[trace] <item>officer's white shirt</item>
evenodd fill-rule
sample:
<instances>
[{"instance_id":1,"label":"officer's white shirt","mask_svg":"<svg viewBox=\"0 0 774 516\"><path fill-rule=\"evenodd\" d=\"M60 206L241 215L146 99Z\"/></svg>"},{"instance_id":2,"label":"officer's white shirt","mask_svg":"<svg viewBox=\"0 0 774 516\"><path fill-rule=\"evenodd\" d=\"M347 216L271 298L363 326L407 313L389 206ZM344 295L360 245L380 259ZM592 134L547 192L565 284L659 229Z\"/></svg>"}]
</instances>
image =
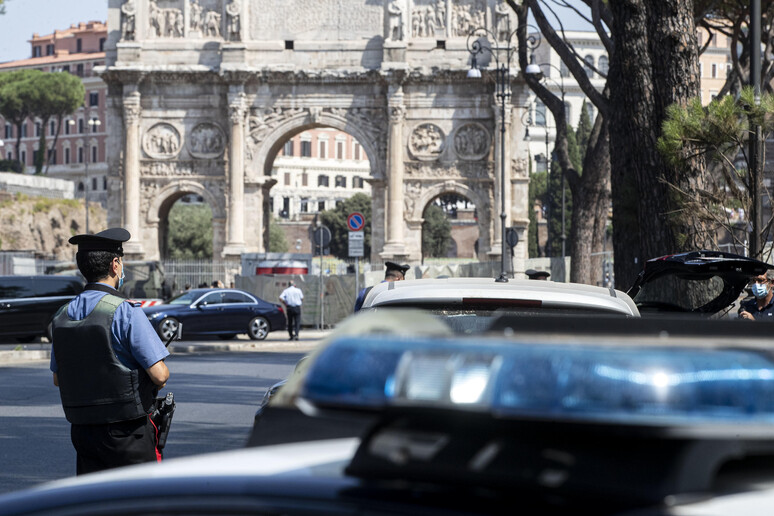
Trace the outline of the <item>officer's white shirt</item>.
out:
<instances>
[{"instance_id":1,"label":"officer's white shirt","mask_svg":"<svg viewBox=\"0 0 774 516\"><path fill-rule=\"evenodd\" d=\"M294 286L290 286L281 293L280 298L283 301L289 306L293 307L297 307L302 305L303 295L302 291L298 288Z\"/></svg>"}]
</instances>

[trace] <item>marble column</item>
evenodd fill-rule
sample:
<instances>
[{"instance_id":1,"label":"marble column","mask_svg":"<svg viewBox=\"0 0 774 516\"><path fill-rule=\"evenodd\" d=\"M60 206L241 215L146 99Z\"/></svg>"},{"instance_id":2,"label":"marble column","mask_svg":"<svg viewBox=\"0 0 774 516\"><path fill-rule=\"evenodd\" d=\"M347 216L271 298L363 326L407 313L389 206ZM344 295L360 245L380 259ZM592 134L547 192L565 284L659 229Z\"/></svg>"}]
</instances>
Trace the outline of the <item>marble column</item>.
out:
<instances>
[{"instance_id":1,"label":"marble column","mask_svg":"<svg viewBox=\"0 0 774 516\"><path fill-rule=\"evenodd\" d=\"M244 134L245 108L245 96L243 91L231 92L228 97L229 103L230 136L229 143L229 164L228 177L229 181L228 200L228 223L227 244L223 251L224 255L240 255L245 249L244 228Z\"/></svg>"},{"instance_id":2,"label":"marble column","mask_svg":"<svg viewBox=\"0 0 774 516\"><path fill-rule=\"evenodd\" d=\"M406 110L403 104L403 93L401 87L397 87L388 98L389 122L389 132L387 166L388 177L387 208L387 241L381 254L382 258L392 258L397 259L407 256L404 237L404 205L403 196L404 162L403 125Z\"/></svg>"},{"instance_id":3,"label":"marble column","mask_svg":"<svg viewBox=\"0 0 774 516\"><path fill-rule=\"evenodd\" d=\"M126 254L142 254L142 236L140 232L140 137L141 99L140 93L135 90L124 96L123 101L125 142L124 163L124 178L123 219L124 226L132 236L131 240L123 246Z\"/></svg>"}]
</instances>

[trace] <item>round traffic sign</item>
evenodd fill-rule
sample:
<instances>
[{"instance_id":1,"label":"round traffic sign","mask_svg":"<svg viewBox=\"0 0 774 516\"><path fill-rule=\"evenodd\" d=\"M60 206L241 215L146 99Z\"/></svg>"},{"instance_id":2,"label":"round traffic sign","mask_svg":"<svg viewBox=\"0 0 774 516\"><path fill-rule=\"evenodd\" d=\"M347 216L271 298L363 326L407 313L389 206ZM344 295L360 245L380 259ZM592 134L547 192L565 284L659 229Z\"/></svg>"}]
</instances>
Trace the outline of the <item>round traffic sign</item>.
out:
<instances>
[{"instance_id":1,"label":"round traffic sign","mask_svg":"<svg viewBox=\"0 0 774 516\"><path fill-rule=\"evenodd\" d=\"M512 248L518 244L519 240L518 232L513 228L508 228L506 231L506 243Z\"/></svg>"},{"instance_id":2,"label":"round traffic sign","mask_svg":"<svg viewBox=\"0 0 774 516\"><path fill-rule=\"evenodd\" d=\"M365 226L365 218L363 214L358 212L354 212L349 214L347 218L347 226L350 231L361 231Z\"/></svg>"}]
</instances>

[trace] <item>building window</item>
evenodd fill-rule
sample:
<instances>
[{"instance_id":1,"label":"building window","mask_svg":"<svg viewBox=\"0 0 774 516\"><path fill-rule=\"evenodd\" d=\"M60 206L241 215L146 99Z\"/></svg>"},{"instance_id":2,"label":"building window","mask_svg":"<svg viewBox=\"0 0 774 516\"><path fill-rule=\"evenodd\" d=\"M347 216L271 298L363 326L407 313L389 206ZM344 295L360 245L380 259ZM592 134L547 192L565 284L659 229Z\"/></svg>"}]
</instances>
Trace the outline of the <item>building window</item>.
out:
<instances>
[{"instance_id":1,"label":"building window","mask_svg":"<svg viewBox=\"0 0 774 516\"><path fill-rule=\"evenodd\" d=\"M65 65L62 67L62 71L65 72L70 72L70 67L69 65Z\"/></svg>"},{"instance_id":2,"label":"building window","mask_svg":"<svg viewBox=\"0 0 774 516\"><path fill-rule=\"evenodd\" d=\"M283 148L283 152L284 156L293 156L293 142L292 140L288 140L285 144Z\"/></svg>"},{"instance_id":3,"label":"building window","mask_svg":"<svg viewBox=\"0 0 774 516\"><path fill-rule=\"evenodd\" d=\"M85 188L83 182L79 182L78 185L78 190L79 192L83 192Z\"/></svg>"},{"instance_id":4,"label":"building window","mask_svg":"<svg viewBox=\"0 0 774 516\"><path fill-rule=\"evenodd\" d=\"M82 134L83 132L84 134L84 121L82 118L78 120L78 132Z\"/></svg>"},{"instance_id":5,"label":"building window","mask_svg":"<svg viewBox=\"0 0 774 516\"><path fill-rule=\"evenodd\" d=\"M704 64L700 62L699 64L700 78L702 78L704 77L704 73L703 68L704 68Z\"/></svg>"},{"instance_id":6,"label":"building window","mask_svg":"<svg viewBox=\"0 0 774 516\"><path fill-rule=\"evenodd\" d=\"M324 159L327 157L327 141L322 140L318 142L319 154L319 158Z\"/></svg>"},{"instance_id":7,"label":"building window","mask_svg":"<svg viewBox=\"0 0 774 516\"><path fill-rule=\"evenodd\" d=\"M46 54L47 56L54 55L54 45L52 44L47 44L46 47Z\"/></svg>"},{"instance_id":8,"label":"building window","mask_svg":"<svg viewBox=\"0 0 774 516\"><path fill-rule=\"evenodd\" d=\"M38 150L34 150L33 153L33 164L36 164L38 157Z\"/></svg>"},{"instance_id":9,"label":"building window","mask_svg":"<svg viewBox=\"0 0 774 516\"><path fill-rule=\"evenodd\" d=\"M565 101L564 104L565 116L567 120L571 120L572 119L572 115L571 104L567 101Z\"/></svg>"},{"instance_id":10,"label":"building window","mask_svg":"<svg viewBox=\"0 0 774 516\"><path fill-rule=\"evenodd\" d=\"M308 198L302 198L300 202L300 212L303 213L307 213L308 211Z\"/></svg>"},{"instance_id":11,"label":"building window","mask_svg":"<svg viewBox=\"0 0 774 516\"><path fill-rule=\"evenodd\" d=\"M97 179L96 177L92 177L91 183L91 187L92 191L96 191L97 189Z\"/></svg>"},{"instance_id":12,"label":"building window","mask_svg":"<svg viewBox=\"0 0 774 516\"><path fill-rule=\"evenodd\" d=\"M65 164L69 164L70 162L70 148L68 147L67 146L64 150L64 162Z\"/></svg>"},{"instance_id":13,"label":"building window","mask_svg":"<svg viewBox=\"0 0 774 516\"><path fill-rule=\"evenodd\" d=\"M57 154L56 149L50 149L48 153L48 162L55 165L57 164Z\"/></svg>"},{"instance_id":14,"label":"building window","mask_svg":"<svg viewBox=\"0 0 774 516\"><path fill-rule=\"evenodd\" d=\"M82 52L82 40L81 38L77 38L76 41L76 52L78 53Z\"/></svg>"},{"instance_id":15,"label":"building window","mask_svg":"<svg viewBox=\"0 0 774 516\"><path fill-rule=\"evenodd\" d=\"M307 172L303 172L301 177L302 181L302 186L306 187L307 185L308 187L308 174Z\"/></svg>"},{"instance_id":16,"label":"building window","mask_svg":"<svg viewBox=\"0 0 774 516\"><path fill-rule=\"evenodd\" d=\"M39 46L34 46L33 49L33 57L41 57L42 53L41 52L41 47Z\"/></svg>"},{"instance_id":17,"label":"building window","mask_svg":"<svg viewBox=\"0 0 774 516\"><path fill-rule=\"evenodd\" d=\"M79 77L83 77L84 75L84 65L81 63L76 66L76 75Z\"/></svg>"},{"instance_id":18,"label":"building window","mask_svg":"<svg viewBox=\"0 0 774 516\"><path fill-rule=\"evenodd\" d=\"M325 211L325 201L318 201L318 211L320 212Z\"/></svg>"},{"instance_id":19,"label":"building window","mask_svg":"<svg viewBox=\"0 0 774 516\"><path fill-rule=\"evenodd\" d=\"M585 61L584 67L586 74L589 78L593 78L594 73L593 68L594 63L594 59L592 55L588 55L584 57L584 63Z\"/></svg>"},{"instance_id":20,"label":"building window","mask_svg":"<svg viewBox=\"0 0 774 516\"><path fill-rule=\"evenodd\" d=\"M542 127L546 127L546 107L541 101L537 100L535 103L535 118L534 122L536 126Z\"/></svg>"},{"instance_id":21,"label":"building window","mask_svg":"<svg viewBox=\"0 0 774 516\"><path fill-rule=\"evenodd\" d=\"M337 175L335 179L335 187L340 188L346 188L346 177L342 175Z\"/></svg>"},{"instance_id":22,"label":"building window","mask_svg":"<svg viewBox=\"0 0 774 516\"><path fill-rule=\"evenodd\" d=\"M280 213L280 217L283 218L289 218L289 214L290 198L288 197L283 197L283 207Z\"/></svg>"},{"instance_id":23,"label":"building window","mask_svg":"<svg viewBox=\"0 0 774 516\"><path fill-rule=\"evenodd\" d=\"M594 119L594 107L592 103L586 101L585 105L586 111L590 121L593 123Z\"/></svg>"},{"instance_id":24,"label":"building window","mask_svg":"<svg viewBox=\"0 0 774 516\"><path fill-rule=\"evenodd\" d=\"M79 147L78 150L78 163L83 163L84 161L84 156L83 147Z\"/></svg>"},{"instance_id":25,"label":"building window","mask_svg":"<svg viewBox=\"0 0 774 516\"><path fill-rule=\"evenodd\" d=\"M289 172L285 172L284 175L284 185L286 186L290 186L291 182L290 174Z\"/></svg>"},{"instance_id":26,"label":"building window","mask_svg":"<svg viewBox=\"0 0 774 516\"><path fill-rule=\"evenodd\" d=\"M717 76L718 68L716 63L712 63L711 66L711 78L717 78Z\"/></svg>"},{"instance_id":27,"label":"building window","mask_svg":"<svg viewBox=\"0 0 774 516\"><path fill-rule=\"evenodd\" d=\"M353 147L353 155L355 160L360 160L361 158L361 147L359 143L358 142L354 142Z\"/></svg>"},{"instance_id":28,"label":"building window","mask_svg":"<svg viewBox=\"0 0 774 516\"><path fill-rule=\"evenodd\" d=\"M91 149L91 161L92 163L96 163L97 161L97 153L98 149L97 146L92 146Z\"/></svg>"},{"instance_id":29,"label":"building window","mask_svg":"<svg viewBox=\"0 0 774 516\"><path fill-rule=\"evenodd\" d=\"M311 141L303 140L301 142L301 156L304 157L311 157L312 155L312 145Z\"/></svg>"},{"instance_id":30,"label":"building window","mask_svg":"<svg viewBox=\"0 0 774 516\"><path fill-rule=\"evenodd\" d=\"M364 181L362 177L356 176L354 177L353 178L353 188L358 188L362 189L364 185Z\"/></svg>"},{"instance_id":31,"label":"building window","mask_svg":"<svg viewBox=\"0 0 774 516\"><path fill-rule=\"evenodd\" d=\"M103 190L107 191L107 181L106 176L102 176L102 182Z\"/></svg>"},{"instance_id":32,"label":"building window","mask_svg":"<svg viewBox=\"0 0 774 516\"><path fill-rule=\"evenodd\" d=\"M601 55L598 62L599 71L606 76L607 76L609 69L609 60L607 56L605 55Z\"/></svg>"},{"instance_id":33,"label":"building window","mask_svg":"<svg viewBox=\"0 0 774 516\"><path fill-rule=\"evenodd\" d=\"M13 159L13 155L12 151L9 151L7 155L7 158L9 161Z\"/></svg>"},{"instance_id":34,"label":"building window","mask_svg":"<svg viewBox=\"0 0 774 516\"><path fill-rule=\"evenodd\" d=\"M99 43L99 51L102 52L104 51L104 47L106 39L107 38L100 38Z\"/></svg>"},{"instance_id":35,"label":"building window","mask_svg":"<svg viewBox=\"0 0 774 516\"><path fill-rule=\"evenodd\" d=\"M49 126L49 135L54 136L56 132L56 121L51 120Z\"/></svg>"},{"instance_id":36,"label":"building window","mask_svg":"<svg viewBox=\"0 0 774 516\"><path fill-rule=\"evenodd\" d=\"M99 93L97 92L90 92L89 95L89 103L90 107L94 107L99 105Z\"/></svg>"},{"instance_id":37,"label":"building window","mask_svg":"<svg viewBox=\"0 0 774 516\"><path fill-rule=\"evenodd\" d=\"M26 138L28 135L28 125L25 121L21 126L22 130L22 138Z\"/></svg>"},{"instance_id":38,"label":"building window","mask_svg":"<svg viewBox=\"0 0 774 516\"><path fill-rule=\"evenodd\" d=\"M12 138L12 132L13 126L7 123L5 125L5 138L8 139Z\"/></svg>"},{"instance_id":39,"label":"building window","mask_svg":"<svg viewBox=\"0 0 774 516\"><path fill-rule=\"evenodd\" d=\"M70 133L70 129L71 125L69 122L72 120L65 120L64 123L65 135L69 135Z\"/></svg>"},{"instance_id":40,"label":"building window","mask_svg":"<svg viewBox=\"0 0 774 516\"><path fill-rule=\"evenodd\" d=\"M27 163L27 158L26 160L27 155L26 154L26 150L22 150L21 153L21 158L20 160L22 164L26 165Z\"/></svg>"},{"instance_id":41,"label":"building window","mask_svg":"<svg viewBox=\"0 0 774 516\"><path fill-rule=\"evenodd\" d=\"M329 185L329 179L327 175L321 175L319 176L318 177L318 187L328 187Z\"/></svg>"},{"instance_id":42,"label":"building window","mask_svg":"<svg viewBox=\"0 0 774 516\"><path fill-rule=\"evenodd\" d=\"M344 144L346 144L342 141L337 141L336 144L336 158L340 160L344 160Z\"/></svg>"},{"instance_id":43,"label":"building window","mask_svg":"<svg viewBox=\"0 0 774 516\"><path fill-rule=\"evenodd\" d=\"M35 136L40 138L42 130L42 126L41 122L35 122Z\"/></svg>"},{"instance_id":44,"label":"building window","mask_svg":"<svg viewBox=\"0 0 774 516\"><path fill-rule=\"evenodd\" d=\"M92 133L97 133L100 124L96 123L97 121L98 123L98 119L94 118L96 119L93 119L94 123L91 124Z\"/></svg>"},{"instance_id":45,"label":"building window","mask_svg":"<svg viewBox=\"0 0 774 516\"><path fill-rule=\"evenodd\" d=\"M563 78L567 78L571 75L568 68L564 61L560 61L560 76Z\"/></svg>"}]
</instances>

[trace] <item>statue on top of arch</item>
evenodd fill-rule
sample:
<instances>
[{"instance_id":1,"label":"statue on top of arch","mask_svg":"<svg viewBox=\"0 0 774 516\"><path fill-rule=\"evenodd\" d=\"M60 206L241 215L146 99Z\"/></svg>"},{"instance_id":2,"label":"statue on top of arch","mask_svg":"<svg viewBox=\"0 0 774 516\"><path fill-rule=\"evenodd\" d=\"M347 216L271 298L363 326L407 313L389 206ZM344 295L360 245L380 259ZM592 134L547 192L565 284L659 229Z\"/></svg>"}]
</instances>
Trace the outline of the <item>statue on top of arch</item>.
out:
<instances>
[{"instance_id":1,"label":"statue on top of arch","mask_svg":"<svg viewBox=\"0 0 774 516\"><path fill-rule=\"evenodd\" d=\"M122 16L121 24L122 40L127 41L133 41L135 38L135 22L136 10L134 0L127 0L121 7L121 18Z\"/></svg>"}]
</instances>

